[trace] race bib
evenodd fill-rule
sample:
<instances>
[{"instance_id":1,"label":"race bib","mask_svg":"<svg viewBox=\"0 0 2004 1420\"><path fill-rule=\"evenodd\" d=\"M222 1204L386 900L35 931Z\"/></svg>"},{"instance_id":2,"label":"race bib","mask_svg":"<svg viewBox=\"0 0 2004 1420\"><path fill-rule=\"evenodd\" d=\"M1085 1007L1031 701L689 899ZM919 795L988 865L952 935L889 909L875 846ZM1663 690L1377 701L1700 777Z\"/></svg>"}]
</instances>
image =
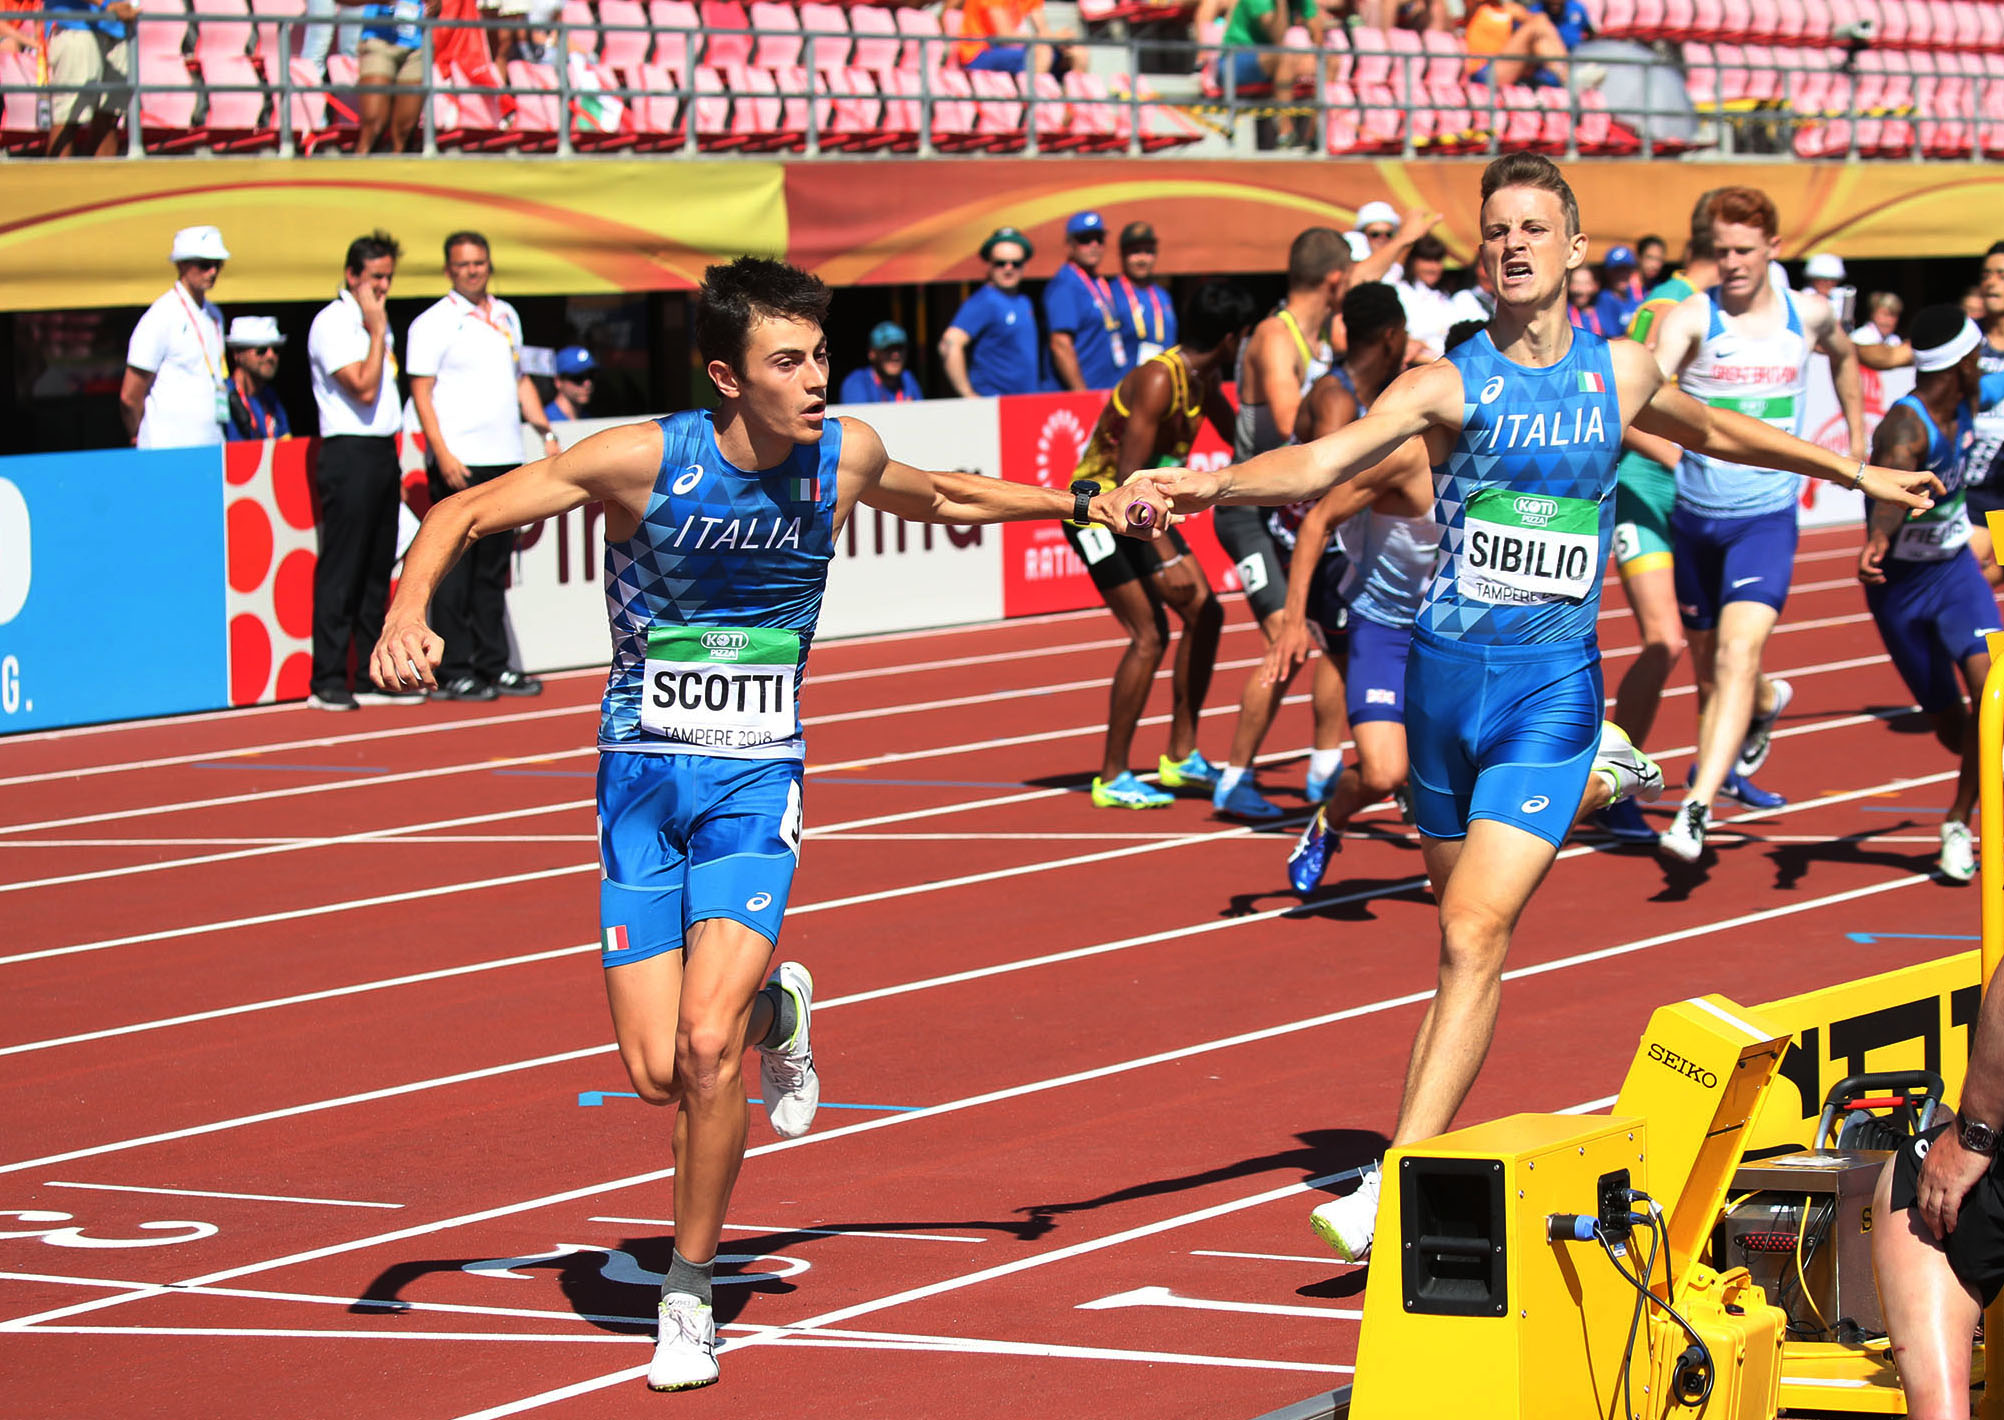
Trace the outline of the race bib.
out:
<instances>
[{"instance_id":1,"label":"race bib","mask_svg":"<svg viewBox=\"0 0 2004 1420\"><path fill-rule=\"evenodd\" d=\"M1894 541L1892 556L1898 560L1926 562L1945 561L1955 556L1969 541L1971 527L1963 497L1958 493L1952 499L1929 510L1920 517L1904 520Z\"/></svg>"},{"instance_id":2,"label":"race bib","mask_svg":"<svg viewBox=\"0 0 2004 1420\"><path fill-rule=\"evenodd\" d=\"M1494 604L1530 605L1564 600L1579 601L1589 596L1599 582L1599 508L1592 500L1526 494L1494 488L1479 491L1466 503L1459 591L1464 598Z\"/></svg>"},{"instance_id":3,"label":"race bib","mask_svg":"<svg viewBox=\"0 0 2004 1420\"><path fill-rule=\"evenodd\" d=\"M800 657L799 633L788 630L656 625L648 634L641 718L644 731L678 743L722 750L747 749L791 740L798 731L795 687Z\"/></svg>"}]
</instances>

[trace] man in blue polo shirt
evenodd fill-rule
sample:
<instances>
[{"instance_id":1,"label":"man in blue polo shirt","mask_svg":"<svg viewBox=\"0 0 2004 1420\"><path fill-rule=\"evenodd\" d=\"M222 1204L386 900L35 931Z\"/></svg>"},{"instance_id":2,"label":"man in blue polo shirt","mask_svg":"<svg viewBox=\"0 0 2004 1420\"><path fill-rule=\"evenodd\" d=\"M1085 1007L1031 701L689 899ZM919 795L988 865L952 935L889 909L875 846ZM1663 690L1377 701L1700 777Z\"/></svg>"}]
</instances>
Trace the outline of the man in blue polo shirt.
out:
<instances>
[{"instance_id":1,"label":"man in blue polo shirt","mask_svg":"<svg viewBox=\"0 0 2004 1420\"><path fill-rule=\"evenodd\" d=\"M868 363L850 373L840 386L840 403L847 404L917 401L923 399L923 392L907 365L908 337L903 328L893 321L882 321L872 328L869 337Z\"/></svg>"},{"instance_id":2,"label":"man in blue polo shirt","mask_svg":"<svg viewBox=\"0 0 2004 1420\"><path fill-rule=\"evenodd\" d=\"M1088 211L1074 214L1066 224L1068 259L1044 289L1043 302L1049 337L1052 368L1061 388L1069 390L1108 389L1117 384L1133 363L1112 284L1098 273L1106 244L1106 228L1100 213Z\"/></svg>"},{"instance_id":3,"label":"man in blue polo shirt","mask_svg":"<svg viewBox=\"0 0 2004 1420\"><path fill-rule=\"evenodd\" d=\"M941 340L940 351L950 384L961 397L1032 393L1040 388L1040 367L1036 315L1031 299L1020 290L1026 262L1034 251L1027 237L1015 227L998 228L982 245L981 254L989 267L988 280L969 296L954 316Z\"/></svg>"}]
</instances>

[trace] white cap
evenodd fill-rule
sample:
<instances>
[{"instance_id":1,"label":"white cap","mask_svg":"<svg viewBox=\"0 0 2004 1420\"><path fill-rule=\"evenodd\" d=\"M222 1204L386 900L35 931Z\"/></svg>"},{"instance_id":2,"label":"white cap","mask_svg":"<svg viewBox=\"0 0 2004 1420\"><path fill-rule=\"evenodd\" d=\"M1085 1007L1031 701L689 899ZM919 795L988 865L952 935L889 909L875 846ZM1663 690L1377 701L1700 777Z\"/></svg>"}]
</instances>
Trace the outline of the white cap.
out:
<instances>
[{"instance_id":1,"label":"white cap","mask_svg":"<svg viewBox=\"0 0 2004 1420\"><path fill-rule=\"evenodd\" d=\"M279 330L276 319L269 316L240 316L232 319L225 344L234 347L254 347L283 345L287 339Z\"/></svg>"},{"instance_id":2,"label":"white cap","mask_svg":"<svg viewBox=\"0 0 2004 1420\"><path fill-rule=\"evenodd\" d=\"M1822 252L1809 255L1804 267L1805 279L1813 279L1843 280L1846 276L1845 266L1841 258L1833 253Z\"/></svg>"},{"instance_id":3,"label":"white cap","mask_svg":"<svg viewBox=\"0 0 2004 1420\"><path fill-rule=\"evenodd\" d=\"M181 229L175 233L170 258L174 262L205 260L226 261L230 258L219 229L213 226L197 226Z\"/></svg>"},{"instance_id":4,"label":"white cap","mask_svg":"<svg viewBox=\"0 0 2004 1420\"><path fill-rule=\"evenodd\" d=\"M1344 234L1353 262L1360 262L1367 259L1371 254L1371 243L1360 231L1351 231Z\"/></svg>"},{"instance_id":5,"label":"white cap","mask_svg":"<svg viewBox=\"0 0 2004 1420\"><path fill-rule=\"evenodd\" d=\"M1396 228L1399 224L1399 214L1390 203L1382 201L1370 201L1358 210L1353 229L1360 231L1375 223L1387 223Z\"/></svg>"}]
</instances>

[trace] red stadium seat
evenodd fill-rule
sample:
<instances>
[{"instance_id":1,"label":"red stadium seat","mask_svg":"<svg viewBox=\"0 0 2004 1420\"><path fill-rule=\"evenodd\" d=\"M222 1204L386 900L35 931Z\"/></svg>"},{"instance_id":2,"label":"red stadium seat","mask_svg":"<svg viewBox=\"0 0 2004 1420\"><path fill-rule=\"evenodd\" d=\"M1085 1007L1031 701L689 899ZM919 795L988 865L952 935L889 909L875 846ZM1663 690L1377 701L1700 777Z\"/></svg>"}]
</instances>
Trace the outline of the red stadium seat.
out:
<instances>
[{"instance_id":1,"label":"red stadium seat","mask_svg":"<svg viewBox=\"0 0 2004 1420\"><path fill-rule=\"evenodd\" d=\"M219 151L250 151L277 145L276 127L263 121L271 99L255 66L246 54L215 55L201 62L202 77L208 103L203 124L210 146Z\"/></svg>"},{"instance_id":2,"label":"red stadium seat","mask_svg":"<svg viewBox=\"0 0 2004 1420\"><path fill-rule=\"evenodd\" d=\"M198 17L194 53L199 61L219 56L242 57L248 53L256 31L244 0L193 0L192 9Z\"/></svg>"},{"instance_id":3,"label":"red stadium seat","mask_svg":"<svg viewBox=\"0 0 2004 1420\"><path fill-rule=\"evenodd\" d=\"M895 69L901 47L896 20L888 10L868 5L855 5L849 11L850 26L856 38L851 60L851 66L865 68L880 76Z\"/></svg>"},{"instance_id":4,"label":"red stadium seat","mask_svg":"<svg viewBox=\"0 0 2004 1420\"><path fill-rule=\"evenodd\" d=\"M907 6L894 11L898 31L906 37L898 58L898 67L909 70L924 68L928 70L938 69L946 63L951 51L944 39L939 19L931 10Z\"/></svg>"},{"instance_id":5,"label":"red stadium seat","mask_svg":"<svg viewBox=\"0 0 2004 1420\"><path fill-rule=\"evenodd\" d=\"M620 71L630 71L645 63L654 41L649 29L646 8L637 0L600 0L598 18L603 27L600 62Z\"/></svg>"},{"instance_id":6,"label":"red stadium seat","mask_svg":"<svg viewBox=\"0 0 2004 1420\"><path fill-rule=\"evenodd\" d=\"M693 74L696 97L694 101L696 133L699 146L705 150L724 151L736 150L745 146L746 138L732 126L732 107L726 85L717 70L711 66L705 65L696 67Z\"/></svg>"},{"instance_id":7,"label":"red stadium seat","mask_svg":"<svg viewBox=\"0 0 2004 1420\"><path fill-rule=\"evenodd\" d=\"M648 0L648 15L656 35L650 62L685 74L701 53L702 21L694 5L687 0Z\"/></svg>"},{"instance_id":8,"label":"red stadium seat","mask_svg":"<svg viewBox=\"0 0 2004 1420\"><path fill-rule=\"evenodd\" d=\"M509 85L515 92L516 105L513 130L522 151L545 152L555 150L562 120L555 71L546 65L517 61L508 63L506 73Z\"/></svg>"},{"instance_id":9,"label":"red stadium seat","mask_svg":"<svg viewBox=\"0 0 2004 1420\"><path fill-rule=\"evenodd\" d=\"M38 82L33 63L25 52L0 52L0 85L21 86L20 91L10 91L0 98L0 151L12 153L41 153L50 137L40 120L41 104L32 87Z\"/></svg>"},{"instance_id":10,"label":"red stadium seat","mask_svg":"<svg viewBox=\"0 0 2004 1420\"><path fill-rule=\"evenodd\" d=\"M980 115L970 77L957 68L941 68L931 75L929 81L938 92L934 98L931 137L934 146L946 151L964 151L985 146L987 141L980 131L979 122ZM902 90L917 94L920 79L915 71L899 71L896 77ZM910 125L915 139L918 125L915 105Z\"/></svg>"},{"instance_id":11,"label":"red stadium seat","mask_svg":"<svg viewBox=\"0 0 2004 1420\"><path fill-rule=\"evenodd\" d=\"M1072 133L1070 108L1059 81L1047 73L1032 76L1027 73L1015 76L1019 92L1026 101L1034 94L1035 104L1026 104L1026 122L1032 122L1040 149L1048 151L1070 151L1084 146L1084 139Z\"/></svg>"},{"instance_id":12,"label":"red stadium seat","mask_svg":"<svg viewBox=\"0 0 2004 1420\"><path fill-rule=\"evenodd\" d=\"M809 102L807 95L811 83L815 97L813 101L813 125L818 145L828 147L828 133L832 119L832 103L826 96L830 87L817 73L810 79L809 71L800 65L772 71L772 77L782 98L781 131L800 135L799 147L804 147L809 124Z\"/></svg>"},{"instance_id":13,"label":"red stadium seat","mask_svg":"<svg viewBox=\"0 0 2004 1420\"><path fill-rule=\"evenodd\" d=\"M701 0L700 15L705 38L705 46L702 57L705 65L714 69L751 63L756 41L750 33L750 18L740 0Z\"/></svg>"},{"instance_id":14,"label":"red stadium seat","mask_svg":"<svg viewBox=\"0 0 2004 1420\"><path fill-rule=\"evenodd\" d=\"M1635 0L1603 0L1600 14L1596 21L1596 29L1599 34L1611 38L1625 38L1635 33Z\"/></svg>"},{"instance_id":15,"label":"red stadium seat","mask_svg":"<svg viewBox=\"0 0 2004 1420\"><path fill-rule=\"evenodd\" d=\"M289 32L289 50L281 55L279 20L303 18L305 11L305 0L250 0L249 10L256 19L255 27L256 53L267 77L276 85L281 68L297 49L304 37L304 26L294 23Z\"/></svg>"},{"instance_id":16,"label":"red stadium seat","mask_svg":"<svg viewBox=\"0 0 2004 1420\"><path fill-rule=\"evenodd\" d=\"M807 0L800 8L801 29L810 32L820 32L831 37L810 39L811 62L819 71L847 68L854 43L849 36L849 23L844 7L815 0Z\"/></svg>"},{"instance_id":17,"label":"red stadium seat","mask_svg":"<svg viewBox=\"0 0 2004 1420\"><path fill-rule=\"evenodd\" d=\"M632 104L636 145L640 150L650 152L678 151L686 145L687 136L679 92L682 82L679 74L663 65L647 64L642 67L630 86L645 91Z\"/></svg>"},{"instance_id":18,"label":"red stadium seat","mask_svg":"<svg viewBox=\"0 0 2004 1420\"><path fill-rule=\"evenodd\" d=\"M1765 32L1757 33L1754 27L1754 17L1749 0L1722 0L1719 27L1721 37L1741 41L1757 41L1765 36Z\"/></svg>"},{"instance_id":19,"label":"red stadium seat","mask_svg":"<svg viewBox=\"0 0 2004 1420\"><path fill-rule=\"evenodd\" d=\"M1023 147L1026 140L1021 96L1010 76L990 71L971 71L968 76L977 100L977 131L987 148L1002 151L1013 151Z\"/></svg>"},{"instance_id":20,"label":"red stadium seat","mask_svg":"<svg viewBox=\"0 0 2004 1420\"><path fill-rule=\"evenodd\" d=\"M758 32L751 63L755 66L769 71L799 66L804 50L804 42L800 36L800 20L792 7L772 0L756 0L750 10L750 22Z\"/></svg>"}]
</instances>

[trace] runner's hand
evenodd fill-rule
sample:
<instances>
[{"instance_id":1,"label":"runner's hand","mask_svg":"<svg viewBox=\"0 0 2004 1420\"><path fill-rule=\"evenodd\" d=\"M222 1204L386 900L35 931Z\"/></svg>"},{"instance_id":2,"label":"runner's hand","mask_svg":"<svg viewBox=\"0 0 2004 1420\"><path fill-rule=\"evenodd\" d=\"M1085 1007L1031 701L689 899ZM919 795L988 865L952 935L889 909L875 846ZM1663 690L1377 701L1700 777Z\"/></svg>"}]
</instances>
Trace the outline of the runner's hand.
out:
<instances>
[{"instance_id":1,"label":"runner's hand","mask_svg":"<svg viewBox=\"0 0 2004 1420\"><path fill-rule=\"evenodd\" d=\"M1225 481L1219 473L1199 471L1185 468L1154 469L1137 475L1125 486L1132 488L1145 484L1153 487L1174 513L1185 516L1201 512L1213 505L1225 490Z\"/></svg>"},{"instance_id":2,"label":"runner's hand","mask_svg":"<svg viewBox=\"0 0 2004 1420\"><path fill-rule=\"evenodd\" d=\"M1883 533L1873 531L1868 534L1859 557L1857 574L1861 582L1867 585L1882 585L1886 580L1882 564L1890 549L1890 541Z\"/></svg>"},{"instance_id":3,"label":"runner's hand","mask_svg":"<svg viewBox=\"0 0 2004 1420\"><path fill-rule=\"evenodd\" d=\"M1170 512L1166 498L1150 483L1136 479L1119 488L1102 492L1091 499L1087 511L1094 522L1117 534L1145 540L1156 538L1178 519Z\"/></svg>"},{"instance_id":4,"label":"runner's hand","mask_svg":"<svg viewBox=\"0 0 2004 1420\"><path fill-rule=\"evenodd\" d=\"M434 452L434 459L441 477L454 491L466 489L470 482L470 472L464 464L448 450L441 448Z\"/></svg>"},{"instance_id":5,"label":"runner's hand","mask_svg":"<svg viewBox=\"0 0 2004 1420\"><path fill-rule=\"evenodd\" d=\"M443 641L420 617L391 621L385 628L372 654L369 669L372 681L383 690L436 689L436 672L442 658Z\"/></svg>"},{"instance_id":6,"label":"runner's hand","mask_svg":"<svg viewBox=\"0 0 2004 1420\"><path fill-rule=\"evenodd\" d=\"M1959 1122L1951 1121L1949 1127L1933 1141L1921 1163L1917 1185L1916 1206L1923 1220L1938 1239L1945 1240L1952 1233L1964 1199L1994 1162L1990 1156L1965 1149L1959 1141Z\"/></svg>"},{"instance_id":7,"label":"runner's hand","mask_svg":"<svg viewBox=\"0 0 2004 1420\"><path fill-rule=\"evenodd\" d=\"M1905 470L1867 466L1861 488L1865 496L1875 501L1893 502L1917 510L1925 510L1934 506L1934 496L1946 494L1939 478L1925 470Z\"/></svg>"},{"instance_id":8,"label":"runner's hand","mask_svg":"<svg viewBox=\"0 0 2004 1420\"><path fill-rule=\"evenodd\" d=\"M1290 618L1284 621L1282 628L1267 652L1261 672L1262 683L1271 686L1285 683L1309 657L1313 648L1313 643L1305 621Z\"/></svg>"}]
</instances>

